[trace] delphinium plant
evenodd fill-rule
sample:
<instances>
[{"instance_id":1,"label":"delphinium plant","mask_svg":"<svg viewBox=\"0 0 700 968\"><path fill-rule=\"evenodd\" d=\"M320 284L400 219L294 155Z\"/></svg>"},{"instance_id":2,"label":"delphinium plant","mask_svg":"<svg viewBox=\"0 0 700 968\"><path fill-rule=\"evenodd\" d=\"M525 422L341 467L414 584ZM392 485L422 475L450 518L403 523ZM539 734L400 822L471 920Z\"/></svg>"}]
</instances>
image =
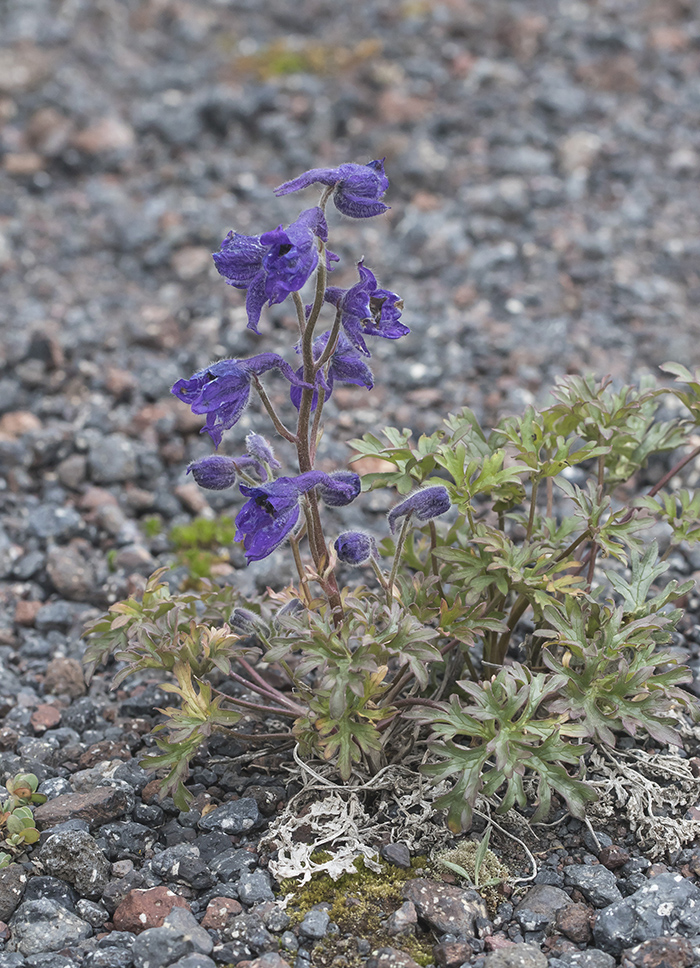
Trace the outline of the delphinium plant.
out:
<instances>
[{"instance_id":1,"label":"delphinium plant","mask_svg":"<svg viewBox=\"0 0 700 968\"><path fill-rule=\"evenodd\" d=\"M355 284L345 289L328 284L336 256L328 247L327 203L348 218L381 216L388 183L382 161L311 170L275 190L279 196L321 186L320 200L291 223L253 237L230 232L213 259L226 284L245 291L248 327L257 334L263 308L291 298L298 318L297 360L266 351L247 359L221 360L176 383L171 391L200 416L216 450L256 397L280 443L278 458L264 436L249 432L236 457L214 452L187 468L203 489L237 488L245 500L234 521L248 563L265 558L284 544L290 551L290 585L283 591L243 603L233 586L203 581L197 590L173 591L156 572L141 598L121 602L88 628L87 669L114 653L122 665L115 682L143 668L168 670L175 681L164 686L177 699L157 728L159 753L144 762L166 773L162 786L184 807L189 762L213 731L225 730L252 741L280 736L237 728L251 715L286 721L303 755L330 761L345 781L356 771L366 776L405 756L415 743L428 744L425 774L450 786L436 801L453 829L468 828L477 796L489 797L503 810L535 804L535 819L546 816L554 796L578 817L595 795L580 777L590 744L613 746L623 733L675 744L679 716L694 711L693 698L680 687L690 676L666 647L682 613L677 606L693 583L663 582L670 552L700 534L700 497L667 489L699 449L683 455L647 495L635 499L635 476L654 454L679 451L700 418L700 376L675 365L678 387L661 388L652 381L616 389L608 379L568 377L552 390L552 402L483 429L469 408L448 416L441 428L414 441L410 431L391 428L350 442L355 458L380 458L384 469L361 477L344 467L327 473L315 468L325 406L338 382L373 389L369 360L373 340L405 338L401 300L360 260ZM382 534L351 530L329 535L324 507L341 508L375 487L395 489L396 499ZM288 425L267 394L263 377L274 370L287 382L297 422ZM663 556L644 533L654 522L665 522L667 543ZM661 420L660 406L671 395L678 414ZM223 675L241 687L237 694L217 688Z\"/></svg>"}]
</instances>

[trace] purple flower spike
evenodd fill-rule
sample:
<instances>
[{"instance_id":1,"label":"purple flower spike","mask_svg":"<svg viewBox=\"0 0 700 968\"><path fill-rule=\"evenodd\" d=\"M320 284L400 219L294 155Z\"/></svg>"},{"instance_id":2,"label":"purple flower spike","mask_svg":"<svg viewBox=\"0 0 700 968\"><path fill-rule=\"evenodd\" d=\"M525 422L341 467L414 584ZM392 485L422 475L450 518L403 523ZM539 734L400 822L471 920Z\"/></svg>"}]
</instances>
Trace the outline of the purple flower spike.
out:
<instances>
[{"instance_id":1,"label":"purple flower spike","mask_svg":"<svg viewBox=\"0 0 700 968\"><path fill-rule=\"evenodd\" d=\"M351 472L339 472L340 475L350 474L357 479L356 484L345 479L340 480L321 471L310 471L294 477L281 477L270 483L255 487L239 484L241 493L249 498L236 517L236 540L243 540L247 562L264 559L281 544L297 523L300 513L300 500L303 494L317 487L344 499L337 504L347 504L359 493L360 485L359 477Z\"/></svg>"},{"instance_id":2,"label":"purple flower spike","mask_svg":"<svg viewBox=\"0 0 700 968\"><path fill-rule=\"evenodd\" d=\"M205 427L200 431L209 433L217 449L221 441L223 431L235 425L244 411L249 399L253 377L272 369L278 369L291 384L299 384L299 379L286 361L276 353L263 353L246 360L222 360L196 373L189 379L181 379L173 385L171 392L190 406L193 413L207 415Z\"/></svg>"},{"instance_id":3,"label":"purple flower spike","mask_svg":"<svg viewBox=\"0 0 700 968\"><path fill-rule=\"evenodd\" d=\"M317 385L324 388L326 401L330 398L335 382L363 386L370 390L374 387L373 376L369 367L358 354L348 339L341 332L334 352L329 360L327 378L320 370L316 377ZM318 360L327 346L331 332L327 332L314 341L313 348L314 359ZM301 400L301 388L293 386L290 393L291 401L298 410ZM312 411L316 410L319 395L315 389L312 401ZM303 366L296 371L297 378L303 378Z\"/></svg>"},{"instance_id":4,"label":"purple flower spike","mask_svg":"<svg viewBox=\"0 0 700 968\"><path fill-rule=\"evenodd\" d=\"M427 521L444 513L450 508L451 503L447 489L441 485L435 485L415 492L391 510L388 516L388 521L391 532L395 532L397 518L413 515L420 521Z\"/></svg>"},{"instance_id":5,"label":"purple flower spike","mask_svg":"<svg viewBox=\"0 0 700 968\"><path fill-rule=\"evenodd\" d=\"M359 566L367 562L376 552L376 543L374 538L366 533L349 531L340 534L334 544L338 559L342 562L352 566Z\"/></svg>"},{"instance_id":6,"label":"purple flower spike","mask_svg":"<svg viewBox=\"0 0 700 968\"><path fill-rule=\"evenodd\" d=\"M222 244L219 252L213 254L216 267L227 283L235 288L247 290L246 304L248 327L257 333L263 306L281 303L291 293L302 288L316 268L318 261L318 240L327 241L328 235L327 223L320 206L304 211L286 230L281 226L256 238L230 232ZM334 253L326 252L327 266L339 259Z\"/></svg>"},{"instance_id":7,"label":"purple flower spike","mask_svg":"<svg viewBox=\"0 0 700 968\"><path fill-rule=\"evenodd\" d=\"M351 344L366 356L371 356L364 341L364 336L379 336L389 339L397 339L409 333L409 328L399 322L404 304L396 293L379 288L374 274L360 261L357 266L361 280L348 290L343 290L336 287L327 287L324 299L335 306L341 312L341 324Z\"/></svg>"},{"instance_id":8,"label":"purple flower spike","mask_svg":"<svg viewBox=\"0 0 700 968\"><path fill-rule=\"evenodd\" d=\"M309 170L293 180L285 183L275 189L275 195L281 196L306 188L314 184L320 184L334 188L333 199L336 208L343 214L353 218L366 218L381 214L389 209L381 200L388 187L389 183L384 171L383 159L372 161L365 165L347 163L335 168L322 168Z\"/></svg>"}]
</instances>

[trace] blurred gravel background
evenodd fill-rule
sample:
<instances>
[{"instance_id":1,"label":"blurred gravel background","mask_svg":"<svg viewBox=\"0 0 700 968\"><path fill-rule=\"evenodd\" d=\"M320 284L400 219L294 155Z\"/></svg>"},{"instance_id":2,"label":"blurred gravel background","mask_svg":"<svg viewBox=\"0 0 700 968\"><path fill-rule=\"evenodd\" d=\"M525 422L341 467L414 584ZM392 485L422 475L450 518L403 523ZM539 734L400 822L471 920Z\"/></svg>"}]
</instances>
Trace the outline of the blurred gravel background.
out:
<instances>
[{"instance_id":1,"label":"blurred gravel background","mask_svg":"<svg viewBox=\"0 0 700 968\"><path fill-rule=\"evenodd\" d=\"M310 167L386 157L391 211L383 218L354 224L331 213L332 243L344 258L334 284L352 284L355 260L363 253L381 282L404 296L411 337L376 347L374 392L339 387L329 407L324 459L329 467L346 460L345 439L387 422L431 432L446 411L468 403L487 419L545 392L558 374L591 370L627 380L667 359L697 362L700 138L700 22L695 4L681 0L567 0L327 3L238 0L6 0L0 7L0 334L0 454L9 538L0 548L0 572L27 579L41 570L13 573L7 543L41 551L45 541L65 542L103 507L95 487L110 492L114 521L94 524L84 555L137 535L120 533L116 519L156 513L168 519L203 509L205 497L182 477L187 461L211 451L185 407L167 395L172 382L216 358L291 349L295 324L290 301L268 313L259 338L246 331L242 296L217 277L209 256L230 228L253 235L293 218L316 199L314 191L275 200L272 187ZM35 504L64 511L61 528L36 524ZM238 430L266 427L251 411ZM235 453L243 434L236 431L223 446ZM280 401L285 385L273 380Z\"/></svg>"}]
</instances>

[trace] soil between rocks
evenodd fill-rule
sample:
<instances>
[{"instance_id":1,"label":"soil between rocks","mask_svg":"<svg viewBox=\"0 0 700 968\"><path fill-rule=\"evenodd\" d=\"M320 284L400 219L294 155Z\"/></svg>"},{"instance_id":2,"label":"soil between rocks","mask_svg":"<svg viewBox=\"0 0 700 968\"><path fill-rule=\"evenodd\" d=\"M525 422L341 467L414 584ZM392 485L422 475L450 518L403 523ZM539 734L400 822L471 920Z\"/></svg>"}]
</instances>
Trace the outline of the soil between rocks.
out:
<instances>
[{"instance_id":1,"label":"soil between rocks","mask_svg":"<svg viewBox=\"0 0 700 968\"><path fill-rule=\"evenodd\" d=\"M468 404L485 420L545 395L557 375L589 371L635 380L669 359L698 363L700 22L694 4L682 0L497 2L372 0L355 4L162 0L8 0L0 9L0 624L0 778L32 769L49 798L41 843L0 879L0 968L176 965L193 968L284 956L291 965L325 964L334 928L318 918L289 932L256 844L270 818L295 791L282 768L286 754L213 749L191 777L200 801L224 804L227 826L157 801L137 761L165 694L145 677L135 688L109 693L110 675L98 674L86 695L79 667L82 621L141 586L145 575L173 559L164 532L198 514L230 510L229 495L204 494L183 476L187 463L212 451L185 407L168 395L171 384L215 358L290 351L296 323L288 302L267 313L259 339L246 330L243 298L219 279L209 257L230 228L251 235L290 221L313 195L274 199L272 187L308 168L385 157L390 183L388 215L361 224L331 216L332 246L344 259L335 282L349 285L359 256L404 300L411 337L375 348L375 389L335 388L319 465L330 470L347 462L346 440L387 423L432 432L447 411ZM470 939L433 928L438 965L488 964L607 966L639 940L648 946L623 958L625 965L696 963L700 928L685 911L672 870L694 891L700 866L693 844L652 866L622 823L608 828L609 845L573 820L552 828L539 845L537 884L566 894L527 899L545 910L519 916L508 899ZM672 914L620 948L597 914L642 891L657 879ZM279 553L232 577L246 590L284 582L286 559ZM343 526L377 526L389 499L375 493L343 514ZM366 937L342 951L336 957L399 966L399 954L375 954ZM202 928L176 913L164 930L154 928L166 906L187 903ZM699 652L692 611L680 643L697 669ZM252 407L238 426L244 432L268 428ZM137 910L115 914L132 889L162 892L130 897ZM213 896L229 901L226 916L206 911ZM162 533L151 535L143 520L159 516ZM675 565L687 574L700 566L692 557ZM283 385L272 381L273 397L283 406ZM434 922L419 909L419 931Z\"/></svg>"}]
</instances>

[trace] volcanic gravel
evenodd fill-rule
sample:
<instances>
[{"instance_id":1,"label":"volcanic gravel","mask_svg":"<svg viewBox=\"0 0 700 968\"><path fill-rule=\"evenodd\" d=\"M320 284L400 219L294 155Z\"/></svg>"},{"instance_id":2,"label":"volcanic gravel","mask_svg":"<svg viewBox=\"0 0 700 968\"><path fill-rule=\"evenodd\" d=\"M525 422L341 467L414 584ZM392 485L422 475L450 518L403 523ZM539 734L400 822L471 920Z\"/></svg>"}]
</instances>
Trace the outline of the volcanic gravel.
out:
<instances>
[{"instance_id":1,"label":"volcanic gravel","mask_svg":"<svg viewBox=\"0 0 700 968\"><path fill-rule=\"evenodd\" d=\"M367 0L353 3L293 0L3 0L0 11L0 779L33 770L50 800L36 812L42 839L0 875L0 968L204 968L227 964L306 968L336 927L321 908L290 928L257 840L296 787L281 768L286 753L246 760L234 743L215 745L194 764L194 806L186 815L156 796L151 779L137 764L166 695L148 675L111 693L109 673L98 673L87 691L80 671L82 622L143 586L145 575L174 561L167 530L196 516L237 509L235 496L202 491L183 474L188 462L213 452L199 420L168 393L172 383L217 359L274 350L294 362L295 318L290 300L265 313L259 337L247 330L243 294L224 285L210 259L229 229L253 235L290 221L315 201L314 191L276 199L271 188L309 168L385 157L391 210L383 217L354 223L330 211L331 248L343 257L334 284L351 285L359 257L403 300L411 336L373 345L374 389L335 387L318 464L323 471L347 466L347 439L388 424L432 433L447 412L468 404L486 421L545 396L558 375L591 371L633 381L670 358L693 366L699 361L700 18L693 0ZM472 910L460 931L445 931L449 912L470 903L467 891L430 881L391 916L400 930L433 929L435 963L446 968L609 968L617 957L627 968L686 967L700 958L700 853L691 847L653 866L621 825L595 838L576 820L545 837L536 884L475 923ZM226 579L249 591L286 582L284 550L245 570L235 548ZM389 497L377 492L332 517L333 526L381 528ZM415 964L389 946L377 952L359 935L353 953L374 968ZM235 455L248 430L267 431L267 423L252 406L221 450ZM268 383L273 400L285 411L285 383L274 377ZM700 668L700 649L690 633L681 645ZM163 527L156 535L142 521L157 516Z\"/></svg>"}]
</instances>

